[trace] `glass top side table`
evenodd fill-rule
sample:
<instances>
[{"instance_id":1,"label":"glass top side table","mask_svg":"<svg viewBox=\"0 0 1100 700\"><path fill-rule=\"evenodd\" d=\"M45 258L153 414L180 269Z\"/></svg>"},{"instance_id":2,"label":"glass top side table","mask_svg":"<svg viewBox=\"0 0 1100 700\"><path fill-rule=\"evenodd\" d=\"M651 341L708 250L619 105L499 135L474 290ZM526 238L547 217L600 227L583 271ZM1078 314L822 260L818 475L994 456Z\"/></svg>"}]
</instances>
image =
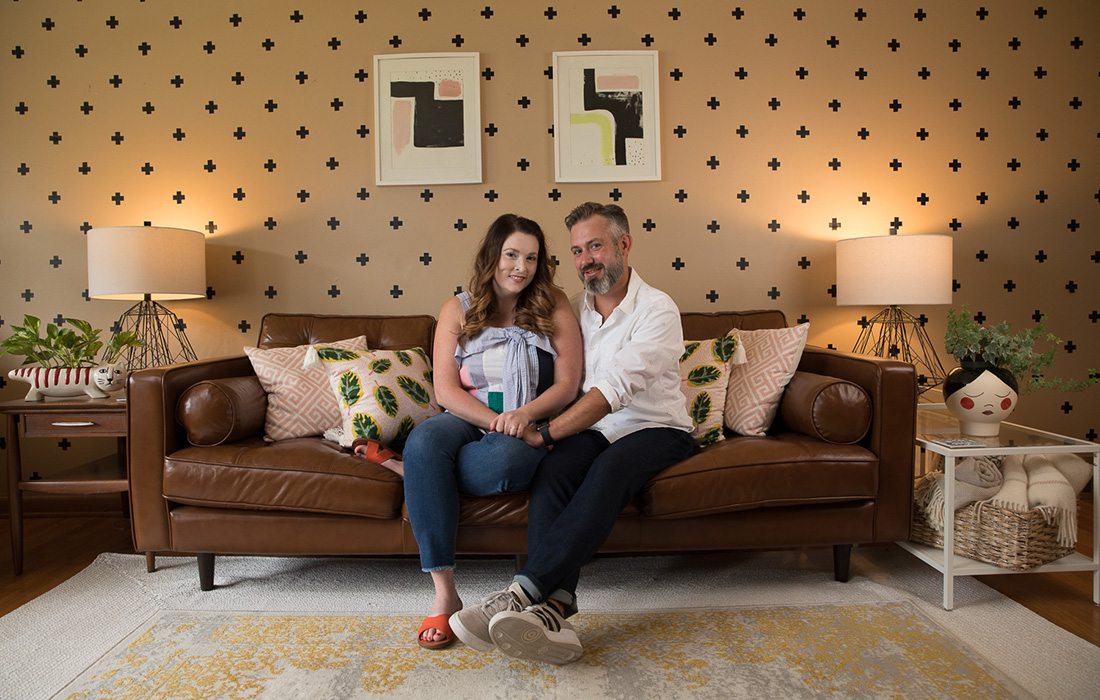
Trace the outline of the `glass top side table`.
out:
<instances>
[{"instance_id":1,"label":"glass top side table","mask_svg":"<svg viewBox=\"0 0 1100 700\"><path fill-rule=\"evenodd\" d=\"M927 471L929 453L940 454L944 460L944 526L944 544L942 548L905 541L897 544L943 574L943 608L949 610L954 607L953 579L957 576L1026 573L1057 571L1091 571L1093 575L1093 603L1100 606L1100 517L1093 517L1093 551L1091 559L1076 552L1051 563L1022 572L1015 571L976 561L957 554L944 555L954 551L954 517L949 510L954 501L954 474L957 460L965 457L1063 453L1090 455L1092 464L1092 490L1094 509L1100 500L1100 444L1056 434L1012 423L1002 423L999 436L975 438L961 435L958 422L948 414L943 404L921 404L917 410L916 444L920 451L919 467L921 475ZM939 441L956 440L965 437L978 442L980 446L954 447Z\"/></svg>"}]
</instances>

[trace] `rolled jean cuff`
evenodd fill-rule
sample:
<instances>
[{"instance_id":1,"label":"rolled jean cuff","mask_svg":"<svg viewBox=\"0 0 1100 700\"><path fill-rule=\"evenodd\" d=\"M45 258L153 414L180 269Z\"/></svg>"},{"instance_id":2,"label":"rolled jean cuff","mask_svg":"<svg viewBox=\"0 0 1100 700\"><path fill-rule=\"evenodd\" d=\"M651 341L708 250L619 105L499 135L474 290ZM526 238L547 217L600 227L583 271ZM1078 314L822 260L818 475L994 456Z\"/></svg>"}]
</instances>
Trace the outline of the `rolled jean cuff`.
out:
<instances>
[{"instance_id":1,"label":"rolled jean cuff","mask_svg":"<svg viewBox=\"0 0 1100 700\"><path fill-rule=\"evenodd\" d=\"M557 589L548 596L548 599L557 601L564 606L563 616L567 618L575 614L579 611L576 601L576 596L563 589Z\"/></svg>"},{"instance_id":2,"label":"rolled jean cuff","mask_svg":"<svg viewBox=\"0 0 1100 700\"><path fill-rule=\"evenodd\" d=\"M455 569L455 565L451 564L452 565L447 565L431 567L422 567L422 572L428 573L451 570Z\"/></svg>"},{"instance_id":3,"label":"rolled jean cuff","mask_svg":"<svg viewBox=\"0 0 1100 700\"><path fill-rule=\"evenodd\" d=\"M516 574L513 579L513 582L518 583L531 597L534 603L542 602L545 598L538 583L529 577L523 574Z\"/></svg>"}]
</instances>

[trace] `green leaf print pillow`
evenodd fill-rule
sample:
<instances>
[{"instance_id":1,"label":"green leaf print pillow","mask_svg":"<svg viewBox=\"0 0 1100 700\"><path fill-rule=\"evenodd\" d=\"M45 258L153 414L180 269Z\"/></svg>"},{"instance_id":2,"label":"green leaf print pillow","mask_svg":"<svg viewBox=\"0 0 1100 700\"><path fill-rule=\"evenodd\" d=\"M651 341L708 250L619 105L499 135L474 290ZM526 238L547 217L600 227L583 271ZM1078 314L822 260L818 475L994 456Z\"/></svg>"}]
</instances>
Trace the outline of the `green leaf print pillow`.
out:
<instances>
[{"instance_id":1,"label":"green leaf print pillow","mask_svg":"<svg viewBox=\"0 0 1100 700\"><path fill-rule=\"evenodd\" d=\"M687 401L687 409L694 425L693 436L697 444L704 447L725 439L723 432L724 409L731 362L743 361L743 353L737 354L736 336L729 335L719 338L700 341L685 341L684 352L680 359L681 387Z\"/></svg>"},{"instance_id":2,"label":"green leaf print pillow","mask_svg":"<svg viewBox=\"0 0 1100 700\"><path fill-rule=\"evenodd\" d=\"M348 447L358 438L371 438L400 453L409 434L415 425L440 411L435 399L430 361L423 349L350 351L345 349L318 348L315 360L323 366L342 415L342 430L338 437L341 445Z\"/></svg>"}]
</instances>

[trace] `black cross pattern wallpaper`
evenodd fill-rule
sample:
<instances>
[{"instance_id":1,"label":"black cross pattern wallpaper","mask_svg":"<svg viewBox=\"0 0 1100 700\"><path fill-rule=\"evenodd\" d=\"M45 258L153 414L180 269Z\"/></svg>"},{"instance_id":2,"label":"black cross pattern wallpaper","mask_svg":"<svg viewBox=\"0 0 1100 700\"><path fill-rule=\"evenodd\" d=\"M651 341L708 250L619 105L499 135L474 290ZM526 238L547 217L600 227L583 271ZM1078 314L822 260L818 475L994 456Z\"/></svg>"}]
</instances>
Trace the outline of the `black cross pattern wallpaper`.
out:
<instances>
[{"instance_id":1,"label":"black cross pattern wallpaper","mask_svg":"<svg viewBox=\"0 0 1100 700\"><path fill-rule=\"evenodd\" d=\"M631 263L649 282L669 292L683 311L782 308L790 323L810 321L810 343L848 351L875 308L836 306L835 241L868 235L946 233L954 239L954 302L988 324L1004 320L1022 328L1042 316L1062 340L1052 374L1080 377L1100 363L1100 32L1100 4L1090 0L707 0L509 1L496 0L330 1L0 0L0 338L30 313L52 323L71 315L109 328L128 303L87 299L86 231L93 227L150 223L204 231L207 241L207 299L168 303L181 318L200 358L241 354L267 312L437 314L443 299L466 286L475 245L493 217L514 211L543 224L566 292L579 291L562 217L585 200L616 202L626 209L635 239ZM554 182L552 51L657 50L659 58L661 181L580 184ZM373 57L378 54L479 52L483 180L482 184L376 186ZM1089 440L1100 438L1100 386L1078 393L1027 393L1012 420ZM947 305L917 308L948 369L954 362L942 349ZM0 399L21 398L26 385L5 379L18 360L2 357ZM61 442L43 449L72 455L73 447Z\"/></svg>"}]
</instances>

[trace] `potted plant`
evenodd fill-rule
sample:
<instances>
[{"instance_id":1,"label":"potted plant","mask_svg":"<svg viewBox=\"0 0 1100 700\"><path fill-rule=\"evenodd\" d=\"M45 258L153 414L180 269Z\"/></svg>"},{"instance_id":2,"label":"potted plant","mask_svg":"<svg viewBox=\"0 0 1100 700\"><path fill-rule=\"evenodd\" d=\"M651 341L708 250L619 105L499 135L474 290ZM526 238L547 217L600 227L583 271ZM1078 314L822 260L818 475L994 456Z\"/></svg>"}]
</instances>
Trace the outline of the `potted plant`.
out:
<instances>
[{"instance_id":1,"label":"potted plant","mask_svg":"<svg viewBox=\"0 0 1100 700\"><path fill-rule=\"evenodd\" d=\"M945 337L945 350L959 361L960 366L949 373L943 384L943 393L948 410L960 421L962 432L969 435L994 436L999 433L1000 423L1016 408L1019 393L1046 388L1068 391L1079 391L1098 381L1096 370L1090 368L1088 378L1081 380L1048 377L1043 373L1052 363L1057 346L1063 342L1046 328L1042 320L1035 326L1012 333L1007 321L986 327L974 320L967 307L963 306L961 310L949 309ZM1037 350L1036 343L1049 343L1050 348L1044 352Z\"/></svg>"},{"instance_id":2,"label":"potted plant","mask_svg":"<svg viewBox=\"0 0 1100 700\"><path fill-rule=\"evenodd\" d=\"M57 397L74 396L84 393L95 398L104 398L108 391L119 389L123 386L124 372L115 362L123 349L145 345L131 330L115 334L106 344L99 339L102 329L94 329L90 323L81 319L65 318L62 325L47 324L44 336L40 335L42 322L36 317L25 314L22 326L13 326L11 335L0 343L0 355L7 354L23 356L23 365L38 365L34 367L20 367L9 372L9 378L30 383L31 387L26 397L28 401L40 400L45 396ZM104 350L101 363L96 357Z\"/></svg>"}]
</instances>

